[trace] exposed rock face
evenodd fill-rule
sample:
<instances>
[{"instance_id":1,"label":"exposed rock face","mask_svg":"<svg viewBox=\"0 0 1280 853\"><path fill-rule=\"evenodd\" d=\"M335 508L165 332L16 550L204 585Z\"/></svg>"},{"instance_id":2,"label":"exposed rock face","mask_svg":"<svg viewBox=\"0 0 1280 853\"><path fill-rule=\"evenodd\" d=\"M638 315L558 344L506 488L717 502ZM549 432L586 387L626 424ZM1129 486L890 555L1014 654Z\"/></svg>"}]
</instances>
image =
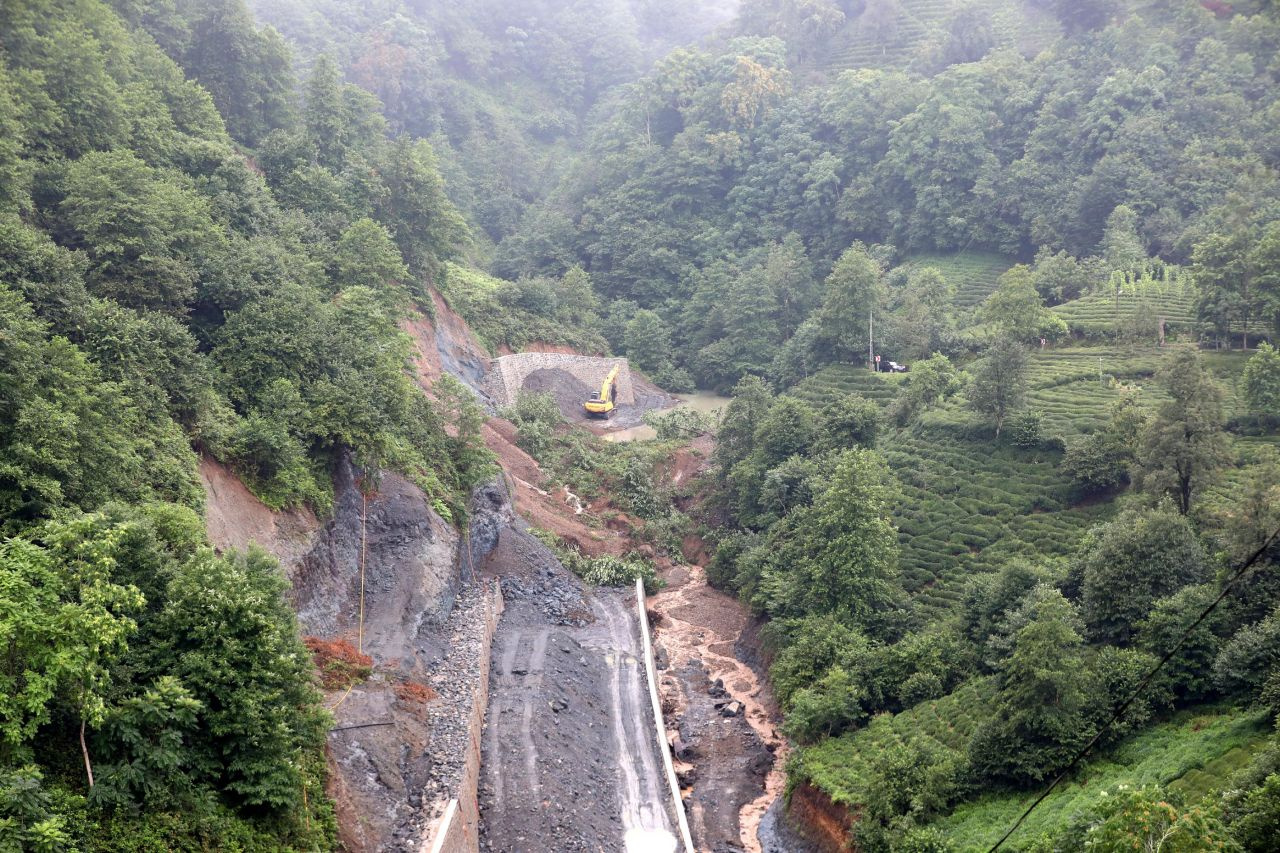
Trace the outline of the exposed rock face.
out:
<instances>
[{"instance_id":1,"label":"exposed rock face","mask_svg":"<svg viewBox=\"0 0 1280 853\"><path fill-rule=\"evenodd\" d=\"M336 725L329 738L330 764L343 844L350 850L417 850L431 821L461 781L472 727L478 730L487 678L488 643L495 621L492 596L475 583L477 570L514 516L504 491L495 483L474 494L470 544L432 510L423 492L400 476L384 472L375 494L362 495L356 470L345 460L335 473L335 511L298 570L293 593L305 633L360 643L361 565L363 559L363 652L373 658L373 676L348 690L331 692L328 705L335 710Z\"/></svg>"},{"instance_id":2,"label":"exposed rock face","mask_svg":"<svg viewBox=\"0 0 1280 853\"><path fill-rule=\"evenodd\" d=\"M207 527L212 542L221 549L243 548L255 542L279 558L292 583L292 595L303 633L328 641L345 640L373 659L370 678L329 694L325 703L334 712L335 726L329 737L330 783L345 848L352 851L416 850L436 805L459 780L459 736L465 741L477 687L487 682L476 662L488 658L488 636L492 628L492 597L468 582L472 562L455 529L434 512L422 491L400 475L384 473L374 494L366 497L359 488L359 475L348 458L336 470L334 516L323 524L308 510L274 512L257 500L230 471L209 459L200 466L207 497ZM481 549L512 515L503 491L477 495Z\"/></svg>"},{"instance_id":3,"label":"exposed rock face","mask_svg":"<svg viewBox=\"0 0 1280 853\"><path fill-rule=\"evenodd\" d=\"M407 674L418 669L418 635L424 623L440 624L450 611L461 579L456 561L459 544L458 533L432 510L423 492L398 474L384 473L374 496L362 495L354 466L344 458L335 474L335 516L326 524L310 552L303 559L294 581L294 597L299 619L305 633L323 637L355 636L359 633L361 568L364 564L364 652L375 657L398 661L398 667Z\"/></svg>"},{"instance_id":4,"label":"exposed rock face","mask_svg":"<svg viewBox=\"0 0 1280 853\"><path fill-rule=\"evenodd\" d=\"M502 530L514 522L515 514L503 480L500 478L487 485L476 489L472 497L469 530L469 561L466 569L470 572L481 566L492 551L497 547Z\"/></svg>"},{"instance_id":5,"label":"exposed rock face","mask_svg":"<svg viewBox=\"0 0 1280 853\"><path fill-rule=\"evenodd\" d=\"M410 337L414 346L415 371L422 386L427 387L443 374L447 372L482 394L490 357L483 345L477 340L463 319L452 310L438 293L432 291L435 319L415 313L401 323L401 327Z\"/></svg>"}]
</instances>

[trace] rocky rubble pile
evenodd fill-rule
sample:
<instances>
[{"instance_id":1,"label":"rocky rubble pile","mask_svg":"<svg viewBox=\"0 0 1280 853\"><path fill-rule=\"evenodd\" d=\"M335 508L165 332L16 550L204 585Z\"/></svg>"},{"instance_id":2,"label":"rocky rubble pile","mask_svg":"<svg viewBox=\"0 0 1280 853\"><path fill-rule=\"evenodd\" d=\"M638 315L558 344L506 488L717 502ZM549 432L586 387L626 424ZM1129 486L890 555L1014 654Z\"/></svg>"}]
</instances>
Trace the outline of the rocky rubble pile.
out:
<instances>
[{"instance_id":1,"label":"rocky rubble pile","mask_svg":"<svg viewBox=\"0 0 1280 853\"><path fill-rule=\"evenodd\" d=\"M508 602L527 601L537 608L551 625L580 627L591 622L590 608L583 596L582 582L564 567L552 552L540 541L525 530L512 526L501 531L497 544L487 558L486 570L500 577L504 597Z\"/></svg>"},{"instance_id":2,"label":"rocky rubble pile","mask_svg":"<svg viewBox=\"0 0 1280 853\"><path fill-rule=\"evenodd\" d=\"M419 792L408 792L418 810L418 817L396 834L397 847L415 850L425 829L447 802L459 792L472 738L470 727L477 702L483 704L487 687L488 631L491 617L499 607L499 589L493 584L476 584L463 588L444 627L448 642L446 653L432 663L426 680L438 696L428 707L429 741L426 748L430 768L426 781Z\"/></svg>"}]
</instances>

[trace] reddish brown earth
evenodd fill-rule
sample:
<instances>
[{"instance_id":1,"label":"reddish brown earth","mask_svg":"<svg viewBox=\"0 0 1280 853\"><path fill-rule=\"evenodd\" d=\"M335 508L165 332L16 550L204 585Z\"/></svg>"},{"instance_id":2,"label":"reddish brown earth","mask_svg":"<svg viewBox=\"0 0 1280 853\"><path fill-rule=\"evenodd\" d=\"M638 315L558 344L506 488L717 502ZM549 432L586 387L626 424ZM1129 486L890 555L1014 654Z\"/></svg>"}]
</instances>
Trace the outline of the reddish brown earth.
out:
<instances>
[{"instance_id":1,"label":"reddish brown earth","mask_svg":"<svg viewBox=\"0 0 1280 853\"><path fill-rule=\"evenodd\" d=\"M849 849L847 845L855 818L846 807L835 803L823 792L807 783L799 786L792 792L789 811L792 821L804 828L808 840L816 844L823 853L843 853Z\"/></svg>"},{"instance_id":2,"label":"reddish brown earth","mask_svg":"<svg viewBox=\"0 0 1280 853\"><path fill-rule=\"evenodd\" d=\"M401 329L410 337L412 345L411 357L415 375L420 386L427 390L443 373L449 373L478 389L482 381L490 359L487 349L480 343L462 317L452 310L438 292L431 290L435 319L415 310L401 322Z\"/></svg>"},{"instance_id":3,"label":"reddish brown earth","mask_svg":"<svg viewBox=\"0 0 1280 853\"><path fill-rule=\"evenodd\" d=\"M293 508L278 512L273 511L259 500L229 468L210 458L202 457L199 470L206 497L206 528L211 542L218 551L244 550L251 544L257 544L279 559L287 575L292 576L303 557L311 548L314 536L323 524L309 508Z\"/></svg>"},{"instance_id":4,"label":"reddish brown earth","mask_svg":"<svg viewBox=\"0 0 1280 853\"><path fill-rule=\"evenodd\" d=\"M658 681L669 732L681 747L677 756L685 765L686 801L695 840L700 849L763 851L757 834L762 818L783 790L786 744L778 731L779 713L767 681L737 655L737 646L752 619L739 599L708 586L702 566L675 566L663 573L667 586L649 601L656 616L655 641L667 664Z\"/></svg>"},{"instance_id":5,"label":"reddish brown earth","mask_svg":"<svg viewBox=\"0 0 1280 853\"><path fill-rule=\"evenodd\" d=\"M578 514L573 503L560 484L548 482L536 461L516 445L516 429L510 422L500 418L490 418L481 429L487 447L494 453L509 482L514 505L518 513L535 528L550 532L588 556L623 555L632 548L627 535L632 527L629 523L620 530L606 523L593 526L600 514L609 512L608 504L593 504L590 512Z\"/></svg>"}]
</instances>

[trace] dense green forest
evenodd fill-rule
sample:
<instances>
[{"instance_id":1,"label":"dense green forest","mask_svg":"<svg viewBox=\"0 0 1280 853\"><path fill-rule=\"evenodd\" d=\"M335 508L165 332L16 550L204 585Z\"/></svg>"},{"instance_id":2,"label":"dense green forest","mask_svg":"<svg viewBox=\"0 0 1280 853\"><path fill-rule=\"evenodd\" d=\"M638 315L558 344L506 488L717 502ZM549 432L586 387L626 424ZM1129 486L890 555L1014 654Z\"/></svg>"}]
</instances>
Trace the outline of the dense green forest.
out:
<instances>
[{"instance_id":1,"label":"dense green forest","mask_svg":"<svg viewBox=\"0 0 1280 853\"><path fill-rule=\"evenodd\" d=\"M469 490L491 464L477 446L474 403L440 388L441 407L428 401L405 370L409 343L396 325L460 248L468 226L446 196L430 144L406 134L390 137L378 101L321 61L299 85L285 43L232 2L211 19L207 3L18 2L0 7L0 400L0 498L5 542L0 548L0 636L7 651L0 672L0 843L6 849L314 849L332 846L334 823L323 792L324 714L277 565L262 553L214 555L204 535L197 452L225 461L273 507L306 502L323 511L331 501L330 465L347 451L367 470L399 469L421 485L442 513L460 522Z\"/></svg>"},{"instance_id":2,"label":"dense green forest","mask_svg":"<svg viewBox=\"0 0 1280 853\"><path fill-rule=\"evenodd\" d=\"M605 335L656 374L734 392L717 440L714 582L737 591L765 618L776 656L770 672L799 751L789 764L789 785L810 784L859 814L852 834L860 851L986 849L1011 825L1028 800L1098 735L1092 758L1009 845L1014 850L1138 849L1158 838L1177 849L1270 849L1277 822L1278 619L1278 548L1277 355L1266 341L1280 333L1280 233L1275 150L1279 22L1269 9L1210 10L1200 3L1098 4L1094 19L1072 4L1024 5L1040 21L1035 54L1023 53L996 4L960 4L912 45L852 71L832 67L886 6L903 16L932 4L750 4L737 37L720 48L674 53L626 91L587 144L589 162L498 248L494 264L510 275L555 271L567 255L590 272L604 301ZM1260 563L1202 623L1195 620L1258 549ZM631 352L626 330L641 323L671 347ZM1166 653L1173 656L1114 727L1110 720ZM869 353L911 365L907 375L868 372ZM1071 785L1097 773L1112 780L1110 791ZM1162 732L1135 754L1130 746L1144 731Z\"/></svg>"},{"instance_id":3,"label":"dense green forest","mask_svg":"<svg viewBox=\"0 0 1280 853\"><path fill-rule=\"evenodd\" d=\"M0 847L7 849L331 849L335 819L323 793L325 715L276 563L261 552L214 554L203 530L200 455L227 463L270 507L332 505L331 466L349 453L365 471L399 470L421 486L442 516L463 525L469 491L493 472L470 395L448 381L425 396L407 371L406 315L433 312L435 290L495 349L538 341L622 354L668 390L713 389L734 394L720 427L702 532L717 546L709 575L766 619L774 682L796 750L788 776L860 812L854 836L861 851L985 849L1094 735L1105 735L1089 762L1009 844L1023 850L1131 849L1163 834L1167 849L1271 850L1280 827L1280 546L1269 539L1280 519L1280 17L1271 3L1163 0L751 0L740 4L626 0L535 2L144 0L7 0L0 9L0 640ZM1159 659L1172 658L1116 727L1107 723ZM1246 559L1259 561L1204 621L1196 621ZM868 356L909 365L907 374L869 371Z\"/></svg>"}]
</instances>

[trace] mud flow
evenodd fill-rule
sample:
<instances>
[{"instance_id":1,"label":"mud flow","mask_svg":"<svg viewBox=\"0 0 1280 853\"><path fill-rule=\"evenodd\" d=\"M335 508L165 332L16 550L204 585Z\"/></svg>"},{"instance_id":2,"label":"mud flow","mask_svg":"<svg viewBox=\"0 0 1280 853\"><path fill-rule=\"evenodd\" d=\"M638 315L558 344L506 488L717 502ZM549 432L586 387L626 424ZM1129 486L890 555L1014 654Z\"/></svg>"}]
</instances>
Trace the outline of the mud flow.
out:
<instances>
[{"instance_id":1,"label":"mud flow","mask_svg":"<svg viewBox=\"0 0 1280 853\"><path fill-rule=\"evenodd\" d=\"M648 608L656 616L655 641L665 671L661 674L659 687L695 842L699 850L721 851L746 850L756 853L800 853L809 847L789 834L776 817L785 781L783 770L788 746L778 730L780 713L764 675L744 661L757 657L743 637L752 620L740 601L709 586L702 566L675 566L664 575L669 586L649 599Z\"/></svg>"}]
</instances>

